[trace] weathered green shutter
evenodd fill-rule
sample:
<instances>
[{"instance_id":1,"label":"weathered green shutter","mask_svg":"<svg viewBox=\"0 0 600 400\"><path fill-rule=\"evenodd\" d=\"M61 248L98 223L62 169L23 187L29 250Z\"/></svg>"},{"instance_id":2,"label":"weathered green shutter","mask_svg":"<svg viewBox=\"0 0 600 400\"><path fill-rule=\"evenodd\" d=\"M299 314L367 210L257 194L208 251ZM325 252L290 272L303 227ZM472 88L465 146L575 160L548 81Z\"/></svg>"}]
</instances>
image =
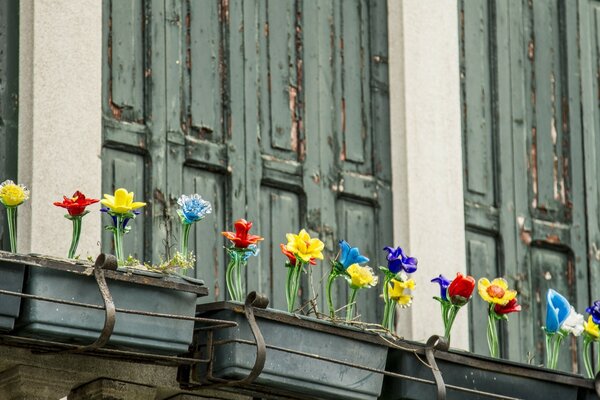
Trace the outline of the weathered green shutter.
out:
<instances>
[{"instance_id":1,"label":"weathered green shutter","mask_svg":"<svg viewBox=\"0 0 600 400\"><path fill-rule=\"evenodd\" d=\"M18 74L19 58L19 2L11 1L0 1L0 8L0 183L7 179L17 180L18 96L19 84ZM5 219L5 212L0 212L0 249L9 250L8 228Z\"/></svg>"},{"instance_id":2,"label":"weathered green shutter","mask_svg":"<svg viewBox=\"0 0 600 400\"><path fill-rule=\"evenodd\" d=\"M141 258L157 260L168 249L173 253L179 240L179 224L175 213L178 194L197 192L213 203L213 214L195 226L191 239L198 257L196 276L206 280L212 292L210 298L221 299L225 296L222 230L230 230L235 219L244 217L255 222L253 230L265 237L259 257L250 259L247 275L248 289L262 291L271 298L273 307L285 308L284 284L287 272L278 245L285 242L285 234L305 227L326 241L327 257L335 256L338 238L345 238L371 256L374 268L382 259L381 247L392 243L390 175L386 7L385 0L304 1L286 0L173 1L106 2L105 133L103 162L105 190L126 184L151 201L144 220L136 222L137 243L131 239L125 246ZM369 320L377 320L378 290L363 291L359 312ZM323 277L330 269L326 261L314 268L313 281L321 312L324 308ZM302 300L307 301L314 296L307 281L303 282Z\"/></svg>"},{"instance_id":3,"label":"weathered green shutter","mask_svg":"<svg viewBox=\"0 0 600 400\"><path fill-rule=\"evenodd\" d=\"M468 266L471 274L480 277L507 276L510 284L518 290L523 312L511 315L504 337L503 354L512 359L539 364L544 362L544 335L541 327L545 323L546 289L553 288L565 295L579 312L583 312L590 298L590 273L586 241L586 205L584 181L583 142L589 140L582 129L580 102L587 107L580 91L579 18L587 19L589 15L563 2L542 0L489 2L464 0L459 3L460 23L465 205ZM477 352L488 353L484 325L486 309L481 299L475 297L471 313L472 347ZM574 340L563 348L560 365L564 369L574 369L578 363ZM589 32L582 36L582 42L596 35ZM589 105L597 113L597 99ZM598 140L591 139L591 144L598 145Z\"/></svg>"}]
</instances>

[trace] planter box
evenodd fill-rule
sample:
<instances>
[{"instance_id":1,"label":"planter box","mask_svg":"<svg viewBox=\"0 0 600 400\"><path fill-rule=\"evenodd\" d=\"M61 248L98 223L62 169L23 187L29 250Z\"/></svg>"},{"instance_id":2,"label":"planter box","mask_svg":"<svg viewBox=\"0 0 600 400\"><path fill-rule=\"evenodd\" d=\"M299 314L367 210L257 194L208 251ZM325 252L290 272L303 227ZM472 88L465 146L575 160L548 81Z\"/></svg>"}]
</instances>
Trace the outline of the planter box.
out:
<instances>
[{"instance_id":1,"label":"planter box","mask_svg":"<svg viewBox=\"0 0 600 400\"><path fill-rule=\"evenodd\" d=\"M379 397L383 380L383 374L360 369L352 365L358 365L381 370L385 367L387 347L377 342L377 337L359 330L336 325L312 318L300 317L283 312L270 309L265 310L255 309L256 320L267 346L265 367L252 385L260 391L290 395L309 396L313 398L370 400ZM243 340L254 342L254 337L244 314L244 306L238 303L228 302L199 305L197 316L233 321L237 323L237 327L213 330L214 351L212 366L212 375L217 378L232 380L239 380L248 376L256 360L256 346L248 343L232 342L220 345L218 341ZM284 349L317 355L322 359L311 358L305 355L289 352ZM206 331L200 331L200 346L206 345ZM345 365L323 359L329 358L352 364ZM205 379L205 375L195 377L199 380ZM205 354L206 348L201 348L201 352ZM203 324L197 323L197 329ZM199 374L206 374L205 370Z\"/></svg>"},{"instance_id":2,"label":"planter box","mask_svg":"<svg viewBox=\"0 0 600 400\"><path fill-rule=\"evenodd\" d=\"M116 308L140 311L194 317L197 295L208 292L202 284L195 285L181 279L142 271L125 272L105 270L104 274ZM105 316L104 310L93 309L32 299L23 299L21 314L17 322L16 334L22 336L85 345L92 343L98 338L104 326ZM192 339L194 321L117 312L115 326L107 346L124 350L139 350L152 353L173 355L187 352ZM68 268L70 271L54 268L29 267L23 293L34 295L95 305L104 305L97 283L93 275L93 266L69 265L70 260L49 260L56 267ZM174 286L183 287L183 291L174 289Z\"/></svg>"},{"instance_id":3,"label":"planter box","mask_svg":"<svg viewBox=\"0 0 600 400\"><path fill-rule=\"evenodd\" d=\"M576 375L553 371L543 368L456 351L435 351L436 364L441 372L446 388L447 400L481 400L493 398L482 393L469 392L456 389L457 387L520 399L541 399L586 400L599 399L593 387L595 382ZM399 379L386 376L381 400L403 400L436 399L436 386L407 379ZM411 352L390 348L386 370L392 372L433 381L432 371ZM422 354L421 358L425 360L423 345L410 342L406 344Z\"/></svg>"},{"instance_id":4,"label":"planter box","mask_svg":"<svg viewBox=\"0 0 600 400\"><path fill-rule=\"evenodd\" d=\"M5 260L5 255L10 255L10 253L0 251L0 289L10 291L22 293L25 271L25 267ZM6 295L0 295L0 331L5 332L11 331L14 328L15 320L19 315L21 301L21 297Z\"/></svg>"}]
</instances>

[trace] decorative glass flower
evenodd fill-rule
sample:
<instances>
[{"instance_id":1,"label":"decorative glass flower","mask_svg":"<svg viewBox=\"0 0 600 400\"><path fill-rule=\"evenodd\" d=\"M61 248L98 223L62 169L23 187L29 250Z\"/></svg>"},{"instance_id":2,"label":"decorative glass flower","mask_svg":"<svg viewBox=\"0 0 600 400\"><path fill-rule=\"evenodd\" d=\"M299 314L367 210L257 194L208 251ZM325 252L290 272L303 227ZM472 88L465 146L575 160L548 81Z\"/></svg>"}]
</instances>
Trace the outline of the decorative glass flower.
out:
<instances>
[{"instance_id":1,"label":"decorative glass flower","mask_svg":"<svg viewBox=\"0 0 600 400\"><path fill-rule=\"evenodd\" d=\"M15 207L21 205L24 201L29 200L30 192L25 185L21 184L16 184L11 180L6 180L0 184L0 202L6 207Z\"/></svg>"},{"instance_id":2,"label":"decorative glass flower","mask_svg":"<svg viewBox=\"0 0 600 400\"><path fill-rule=\"evenodd\" d=\"M287 264L288 262L290 267L295 267L297 263L297 259L294 253L288 250L287 251L286 245L282 244L280 244L280 248L283 255L284 254L288 259L289 260L285 263ZM315 258L311 258L308 263L312 265L316 265L316 260Z\"/></svg>"},{"instance_id":3,"label":"decorative glass flower","mask_svg":"<svg viewBox=\"0 0 600 400\"><path fill-rule=\"evenodd\" d=\"M505 305L511 300L516 299L517 292L513 290L509 290L507 281L502 278L496 278L491 282L486 278L481 278L478 283L478 291L483 300L490 303Z\"/></svg>"},{"instance_id":4,"label":"decorative glass flower","mask_svg":"<svg viewBox=\"0 0 600 400\"><path fill-rule=\"evenodd\" d=\"M212 207L209 201L203 200L199 194L193 194L189 196L185 195L181 195L177 201L177 202L180 207L177 212L181 219L182 224L191 224L200 220L212 212Z\"/></svg>"},{"instance_id":5,"label":"decorative glass flower","mask_svg":"<svg viewBox=\"0 0 600 400\"><path fill-rule=\"evenodd\" d=\"M360 264L368 262L369 260L368 258L362 255L357 247L352 247L344 240L340 240L339 243L340 250L340 254L338 262L342 265L344 270L348 268L351 264Z\"/></svg>"},{"instance_id":6,"label":"decorative glass flower","mask_svg":"<svg viewBox=\"0 0 600 400\"><path fill-rule=\"evenodd\" d=\"M72 232L72 239L68 254L68 258L72 258L75 257L76 252L81 233L82 218L87 214L86 207L99 201L98 199L88 198L78 190L74 193L72 197L68 198L65 195L62 202L54 202L53 204L56 206L67 209L68 214L64 217L71 220L73 225Z\"/></svg>"},{"instance_id":7,"label":"decorative glass flower","mask_svg":"<svg viewBox=\"0 0 600 400\"><path fill-rule=\"evenodd\" d=\"M113 231L115 251L118 260L122 265L125 261L123 239L124 234L128 233L131 227L127 225L129 220L134 219L140 212L136 210L147 205L143 202L134 202L134 193L122 188L115 190L114 195L104 194L104 198L99 202L107 208L100 209L101 212L105 212L110 215L113 221L113 226L106 226L105 229Z\"/></svg>"},{"instance_id":8,"label":"decorative glass flower","mask_svg":"<svg viewBox=\"0 0 600 400\"><path fill-rule=\"evenodd\" d=\"M11 252L16 252L17 248L17 234L16 229L17 207L29 198L30 193L26 186L21 184L16 184L11 180L6 180L0 184L0 202L6 209L9 234Z\"/></svg>"},{"instance_id":9,"label":"decorative glass flower","mask_svg":"<svg viewBox=\"0 0 600 400\"><path fill-rule=\"evenodd\" d=\"M224 236L232 242L236 248L243 249L248 247L249 245L258 243L260 241L264 240L264 238L257 235L253 235L249 234L249 231L252 227L253 223L245 220L246 219L238 219L234 224L235 232L222 232L223 237Z\"/></svg>"},{"instance_id":10,"label":"decorative glass flower","mask_svg":"<svg viewBox=\"0 0 600 400\"><path fill-rule=\"evenodd\" d=\"M99 202L99 199L88 198L82 193L80 191L76 191L70 198L63 196L63 202L54 202L53 205L67 209L68 214L73 217L78 216L82 216L86 211L86 207L92 204Z\"/></svg>"},{"instance_id":11,"label":"decorative glass flower","mask_svg":"<svg viewBox=\"0 0 600 400\"><path fill-rule=\"evenodd\" d=\"M443 322L445 330L444 335L449 343L451 336L451 330L456 317L461 307L467 304L472 296L475 285L475 279L469 275L465 276L458 272L456 278L451 281L442 275L432 279L431 283L438 283L440 287L440 297L435 296L434 299L440 302Z\"/></svg>"},{"instance_id":12,"label":"decorative glass flower","mask_svg":"<svg viewBox=\"0 0 600 400\"><path fill-rule=\"evenodd\" d=\"M508 320L507 314L513 312L520 311L521 307L517 303L516 298L517 292L513 290L509 290L507 281L502 278L497 278L490 282L487 278L481 278L478 282L478 292L481 298L488 303L488 315L487 338L490 354L492 357L499 358L499 344L497 326L497 320Z\"/></svg>"},{"instance_id":13,"label":"decorative glass flower","mask_svg":"<svg viewBox=\"0 0 600 400\"><path fill-rule=\"evenodd\" d=\"M595 323L600 325L600 300L597 300L589 307L586 310L587 313L590 314L594 322Z\"/></svg>"},{"instance_id":14,"label":"decorative glass flower","mask_svg":"<svg viewBox=\"0 0 600 400\"><path fill-rule=\"evenodd\" d=\"M331 318L335 318L335 309L332 296L332 289L333 283L338 276L343 276L347 279L350 277L347 270L352 264L362 264L368 262L368 258L360 254L359 248L352 247L344 240L340 240L339 243L340 252L336 258L331 260L331 265L332 267L328 279L326 289L326 293L329 312ZM347 316L349 311L353 311L350 306L347 310Z\"/></svg>"},{"instance_id":15,"label":"decorative glass flower","mask_svg":"<svg viewBox=\"0 0 600 400\"><path fill-rule=\"evenodd\" d=\"M411 291L415 289L415 282L412 278L405 281L401 281L394 279L392 279L389 285L388 291L390 299L396 302L399 306L404 308L410 306L412 302L413 297L411 294L405 293L407 289Z\"/></svg>"},{"instance_id":16,"label":"decorative glass flower","mask_svg":"<svg viewBox=\"0 0 600 400\"><path fill-rule=\"evenodd\" d=\"M285 235L288 241L286 249L294 254L304 262L308 262L312 259L323 259L322 251L324 248L324 243L316 238L311 238L305 229L302 229L297 235L289 233Z\"/></svg>"},{"instance_id":17,"label":"decorative glass flower","mask_svg":"<svg viewBox=\"0 0 600 400\"><path fill-rule=\"evenodd\" d=\"M554 290L550 288L547 293L546 325L545 330L547 334L552 334L557 333L564 322L569 316L571 312L571 307L566 298Z\"/></svg>"},{"instance_id":18,"label":"decorative glass flower","mask_svg":"<svg viewBox=\"0 0 600 400\"><path fill-rule=\"evenodd\" d=\"M356 263L349 265L344 276L348 282L351 290L349 295L349 299L347 305L346 321L351 321L353 317L356 306L356 297L359 289L377 286L378 278L370 266L361 266Z\"/></svg>"},{"instance_id":19,"label":"decorative glass flower","mask_svg":"<svg viewBox=\"0 0 600 400\"><path fill-rule=\"evenodd\" d=\"M596 370L594 370L590 356L592 344L600 342L600 327L594 318L594 314L597 314L600 309L600 300L595 302L585 310L590 314L588 320L583 322L583 339L584 343L583 350L583 359L587 377L592 380L600 371L600 353L599 356L599 362L596 363Z\"/></svg>"},{"instance_id":20,"label":"decorative glass flower","mask_svg":"<svg viewBox=\"0 0 600 400\"><path fill-rule=\"evenodd\" d=\"M324 243L316 238L311 238L306 230L302 229L298 234L287 233L286 237L288 241L287 245L281 244L282 253L288 257L288 262L285 263L288 268L288 275L286 283L286 297L288 309L290 313L294 311L300 285L301 272L306 271L304 267L309 264L316 265L316 259L323 259L323 255Z\"/></svg>"},{"instance_id":21,"label":"decorative glass flower","mask_svg":"<svg viewBox=\"0 0 600 400\"><path fill-rule=\"evenodd\" d=\"M550 288L547 293L546 322L544 329L546 333L546 345L547 367L551 369L556 369L561 343L563 339L569 335L569 333L580 334L583 330L583 317L577 314L571 306L566 298L554 290ZM581 324L581 327L576 326Z\"/></svg>"},{"instance_id":22,"label":"decorative glass flower","mask_svg":"<svg viewBox=\"0 0 600 400\"><path fill-rule=\"evenodd\" d=\"M401 247L392 248L392 247L387 246L383 249L388 252L387 258L388 264L388 269L392 274L397 274L403 271L407 273L412 273L416 272L418 262L416 258L405 255Z\"/></svg>"},{"instance_id":23,"label":"decorative glass flower","mask_svg":"<svg viewBox=\"0 0 600 400\"><path fill-rule=\"evenodd\" d=\"M447 290L451 282L451 281L441 274L437 277L432 279L431 282L440 284L440 299L445 301L449 300L447 298Z\"/></svg>"},{"instance_id":24,"label":"decorative glass flower","mask_svg":"<svg viewBox=\"0 0 600 400\"><path fill-rule=\"evenodd\" d=\"M231 241L233 246L225 247L230 257L230 261L227 267L225 276L228 292L231 299L235 301L244 301L244 274L241 272L246 265L250 256L256 256L259 251L257 243L265 238L256 235L252 235L248 233L252 227L253 223L239 218L234 224L235 232L222 232L222 235Z\"/></svg>"},{"instance_id":25,"label":"decorative glass flower","mask_svg":"<svg viewBox=\"0 0 600 400\"><path fill-rule=\"evenodd\" d=\"M375 274L371 267L367 266L361 266L355 263L351 265L347 268L347 272L349 276L348 280L351 288L354 289L358 289L367 287L371 286L372 287L376 286L378 282L378 278Z\"/></svg>"},{"instance_id":26,"label":"decorative glass flower","mask_svg":"<svg viewBox=\"0 0 600 400\"><path fill-rule=\"evenodd\" d=\"M120 188L115 191L113 195L104 194L104 198L100 202L105 206L109 208L112 213L117 214L125 214L130 213L134 210L146 206L146 203L142 202L134 202L134 192L128 192L125 188Z\"/></svg>"},{"instance_id":27,"label":"decorative glass flower","mask_svg":"<svg viewBox=\"0 0 600 400\"><path fill-rule=\"evenodd\" d=\"M469 275L465 276L458 272L456 277L450 284L447 291L449 300L452 304L461 306L467 303L471 297L475 286L475 279Z\"/></svg>"}]
</instances>

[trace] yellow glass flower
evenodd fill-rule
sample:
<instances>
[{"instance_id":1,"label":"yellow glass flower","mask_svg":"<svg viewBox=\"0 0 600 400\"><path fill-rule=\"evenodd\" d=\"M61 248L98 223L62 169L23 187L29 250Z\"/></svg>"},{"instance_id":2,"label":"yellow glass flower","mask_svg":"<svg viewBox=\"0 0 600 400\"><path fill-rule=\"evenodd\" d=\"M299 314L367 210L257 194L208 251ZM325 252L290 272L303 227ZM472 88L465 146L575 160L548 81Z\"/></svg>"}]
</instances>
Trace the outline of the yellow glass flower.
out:
<instances>
[{"instance_id":1,"label":"yellow glass flower","mask_svg":"<svg viewBox=\"0 0 600 400\"><path fill-rule=\"evenodd\" d=\"M394 279L392 279L389 285L388 293L390 298L398 303L402 307L409 307L412 301L413 296L405 292L406 289L411 290L411 291L415 289L415 282L413 279L409 279L406 281L401 281Z\"/></svg>"},{"instance_id":2,"label":"yellow glass flower","mask_svg":"<svg viewBox=\"0 0 600 400\"><path fill-rule=\"evenodd\" d=\"M318 259L324 259L322 252L324 248L324 243L316 238L310 238L310 236L303 228L297 235L289 233L285 235L289 243L285 246L287 250L295 254L305 262L309 262L311 258Z\"/></svg>"},{"instance_id":3,"label":"yellow glass flower","mask_svg":"<svg viewBox=\"0 0 600 400\"><path fill-rule=\"evenodd\" d=\"M595 338L598 339L600 338L600 326L599 326L595 323L594 322L592 316L590 315L587 322L584 322L584 329L586 333Z\"/></svg>"},{"instance_id":4,"label":"yellow glass flower","mask_svg":"<svg viewBox=\"0 0 600 400\"><path fill-rule=\"evenodd\" d=\"M483 300L489 303L499 304L503 306L516 297L517 293L516 291L508 289L508 284L506 280L502 278L496 278L491 282L486 278L481 278L478 282L478 292Z\"/></svg>"},{"instance_id":5,"label":"yellow glass flower","mask_svg":"<svg viewBox=\"0 0 600 400\"><path fill-rule=\"evenodd\" d=\"M0 186L0 202L4 205L8 207L14 207L22 204L25 200L29 199L30 192L25 186L21 184L17 185L11 180L5 180Z\"/></svg>"},{"instance_id":6,"label":"yellow glass flower","mask_svg":"<svg viewBox=\"0 0 600 400\"><path fill-rule=\"evenodd\" d=\"M144 207L147 204L143 202L133 202L134 194L133 192L128 192L126 189L120 188L115 191L114 196L104 194L104 199L101 200L101 204L109 208L113 213L118 214L125 214L129 213L138 208Z\"/></svg>"},{"instance_id":7,"label":"yellow glass flower","mask_svg":"<svg viewBox=\"0 0 600 400\"><path fill-rule=\"evenodd\" d=\"M361 266L355 263L349 266L346 271L350 277L350 285L354 288L362 288L370 286L376 286L378 282L378 277L374 273L371 267L365 266Z\"/></svg>"}]
</instances>

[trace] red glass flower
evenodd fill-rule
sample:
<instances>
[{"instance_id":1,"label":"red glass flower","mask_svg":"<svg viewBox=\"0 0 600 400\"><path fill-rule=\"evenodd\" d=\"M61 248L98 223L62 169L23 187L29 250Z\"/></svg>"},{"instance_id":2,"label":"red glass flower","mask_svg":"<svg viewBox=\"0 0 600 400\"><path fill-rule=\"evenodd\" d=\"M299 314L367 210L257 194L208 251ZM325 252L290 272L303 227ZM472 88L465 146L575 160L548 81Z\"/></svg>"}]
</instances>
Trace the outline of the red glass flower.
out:
<instances>
[{"instance_id":1,"label":"red glass flower","mask_svg":"<svg viewBox=\"0 0 600 400\"><path fill-rule=\"evenodd\" d=\"M90 205L99 202L99 199L86 198L84 194L77 190L70 199L63 195L63 202L54 202L53 204L59 207L66 208L70 216L80 216L85 213L85 208Z\"/></svg>"},{"instance_id":2,"label":"red glass flower","mask_svg":"<svg viewBox=\"0 0 600 400\"><path fill-rule=\"evenodd\" d=\"M232 242L236 248L247 248L250 244L255 244L259 241L265 239L257 235L251 235L248 233L254 223L244 220L246 219L239 219L234 223L235 232L222 232L223 237L224 236Z\"/></svg>"},{"instance_id":3,"label":"red glass flower","mask_svg":"<svg viewBox=\"0 0 600 400\"><path fill-rule=\"evenodd\" d=\"M507 303L507 304L503 306L499 304L495 304L494 311L496 314L501 315L521 311L521 305L517 304L517 299L515 298L511 300Z\"/></svg>"},{"instance_id":4,"label":"red glass flower","mask_svg":"<svg viewBox=\"0 0 600 400\"><path fill-rule=\"evenodd\" d=\"M475 279L470 276L464 276L458 272L456 277L449 286L447 291L448 297L453 304L462 306L468 302L472 295L475 285Z\"/></svg>"},{"instance_id":5,"label":"red glass flower","mask_svg":"<svg viewBox=\"0 0 600 400\"><path fill-rule=\"evenodd\" d=\"M286 245L282 244L280 244L281 252L288 258L291 265L295 267L296 265L297 259L294 253L288 250L287 251ZM314 258L310 258L309 263L312 265L316 265L316 259Z\"/></svg>"}]
</instances>

